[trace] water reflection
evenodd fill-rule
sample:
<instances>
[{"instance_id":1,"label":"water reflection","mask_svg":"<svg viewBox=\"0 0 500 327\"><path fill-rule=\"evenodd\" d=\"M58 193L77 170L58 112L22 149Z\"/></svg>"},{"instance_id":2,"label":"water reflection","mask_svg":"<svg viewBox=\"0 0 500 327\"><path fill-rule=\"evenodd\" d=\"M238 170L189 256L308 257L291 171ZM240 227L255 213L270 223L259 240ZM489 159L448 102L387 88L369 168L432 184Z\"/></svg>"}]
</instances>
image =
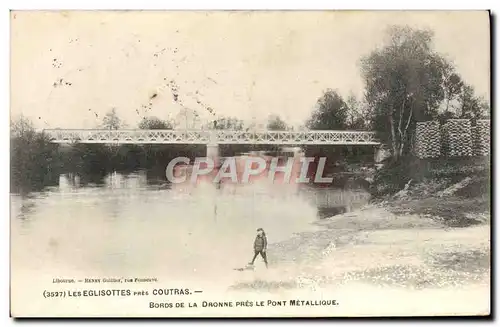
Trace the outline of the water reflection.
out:
<instances>
[{"instance_id":1,"label":"water reflection","mask_svg":"<svg viewBox=\"0 0 500 327\"><path fill-rule=\"evenodd\" d=\"M67 191L74 190L78 189L82 187L95 187L100 186L105 184L105 178L108 176L105 174L93 174L71 173L66 174L59 175L59 189Z\"/></svg>"},{"instance_id":2,"label":"water reflection","mask_svg":"<svg viewBox=\"0 0 500 327\"><path fill-rule=\"evenodd\" d=\"M224 182L218 185L210 182L169 184L165 177L150 171L141 170L128 174L113 173L103 176L92 177L75 174L60 175L58 187L48 188L40 193L34 193L27 197L12 196L12 264L27 269L72 269L107 274L121 274L125 271L138 274L159 271L170 276L202 275L209 272L216 273L221 269L231 269L247 262L256 227L264 227L272 243L288 239L293 234L308 228L313 221L357 208L368 201L368 193L361 189L320 188L305 184L288 184L274 183L266 178L253 180L250 184Z\"/></svg>"}]
</instances>

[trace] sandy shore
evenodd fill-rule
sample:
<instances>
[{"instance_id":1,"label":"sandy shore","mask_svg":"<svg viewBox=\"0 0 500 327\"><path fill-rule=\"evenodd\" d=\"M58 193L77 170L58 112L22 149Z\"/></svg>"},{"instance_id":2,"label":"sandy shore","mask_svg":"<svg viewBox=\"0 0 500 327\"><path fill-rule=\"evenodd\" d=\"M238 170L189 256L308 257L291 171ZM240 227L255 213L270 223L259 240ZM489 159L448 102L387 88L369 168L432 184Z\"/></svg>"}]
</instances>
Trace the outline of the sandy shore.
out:
<instances>
[{"instance_id":1,"label":"sandy shore","mask_svg":"<svg viewBox=\"0 0 500 327\"><path fill-rule=\"evenodd\" d=\"M486 223L463 228L449 228L438 219L408 214L393 214L387 209L371 205L357 211L321 220L307 231L297 234L289 240L271 245L268 250L271 269L267 270L261 265L257 267L255 272L245 272L242 279L229 288L236 292L254 291L293 296L300 290L314 294L334 294L341 301L350 298L331 315L435 315L488 314L490 297L490 224ZM377 300L381 295L385 301Z\"/></svg>"}]
</instances>

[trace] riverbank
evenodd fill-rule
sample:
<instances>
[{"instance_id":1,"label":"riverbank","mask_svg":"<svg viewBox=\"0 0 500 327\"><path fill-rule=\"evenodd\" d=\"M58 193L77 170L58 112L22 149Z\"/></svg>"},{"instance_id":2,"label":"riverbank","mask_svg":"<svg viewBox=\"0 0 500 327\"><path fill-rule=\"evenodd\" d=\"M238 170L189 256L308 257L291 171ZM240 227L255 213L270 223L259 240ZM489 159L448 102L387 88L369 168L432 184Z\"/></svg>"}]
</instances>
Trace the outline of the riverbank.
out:
<instances>
[{"instance_id":1,"label":"riverbank","mask_svg":"<svg viewBox=\"0 0 500 327\"><path fill-rule=\"evenodd\" d=\"M230 287L234 291L248 291L295 296L304 292L314 297L323 297L327 294L334 294L342 302L342 297L351 299L352 308L345 304L331 315L357 314L368 315L411 315L488 314L490 309L489 303L490 289L490 222L488 208L480 199L465 200L457 196L438 198L428 198L396 200L390 203L380 202L368 205L359 210L318 221L309 230L295 235L287 241L271 244L268 251L271 269L267 270L261 267ZM466 206L470 210L454 215L466 217L475 223L458 225L450 224L451 220L436 213L463 210ZM385 299L382 303L369 303L379 295ZM352 301L353 294L360 296L360 300ZM474 201L482 204L468 207Z\"/></svg>"}]
</instances>

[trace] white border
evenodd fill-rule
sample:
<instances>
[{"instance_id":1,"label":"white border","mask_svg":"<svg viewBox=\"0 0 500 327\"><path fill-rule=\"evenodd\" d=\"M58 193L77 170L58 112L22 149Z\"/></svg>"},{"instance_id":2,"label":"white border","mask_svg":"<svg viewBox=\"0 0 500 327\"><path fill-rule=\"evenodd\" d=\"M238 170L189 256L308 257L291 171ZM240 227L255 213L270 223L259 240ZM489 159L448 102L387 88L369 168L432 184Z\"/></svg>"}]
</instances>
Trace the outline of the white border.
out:
<instances>
[{"instance_id":1,"label":"white border","mask_svg":"<svg viewBox=\"0 0 500 327\"><path fill-rule=\"evenodd\" d=\"M42 5L37 1L9 1L13 4L7 8L14 9L87 9L91 10L96 9L120 9L127 10L131 9L184 10L203 9L212 10L221 9L226 10L230 9L239 10L295 10L299 9L308 10L320 10L329 9L348 10L352 9L371 10L448 10L452 9L457 10L480 10L490 8L496 2L487 0L463 1L465 2L456 1L452 2L444 1L420 0L422 1L405 1L403 7L401 2L389 1L372 1L358 0L342 1L313 0L303 1L298 0L280 1L259 0L249 1L231 1L215 0L210 2L199 0L169 1L156 1L152 0L134 1L127 0L121 1L97 1L93 0L85 1L45 1Z\"/></svg>"},{"instance_id":2,"label":"white border","mask_svg":"<svg viewBox=\"0 0 500 327\"><path fill-rule=\"evenodd\" d=\"M5 128L0 135L3 148L9 150L9 26L9 9L46 9L50 10L65 9L85 9L89 10L100 9L123 9L141 9L152 10L169 9L174 10L215 9L256 10L268 9L309 10L332 9L397 10L406 9L421 10L438 9L473 10L492 9L496 13L500 12L498 1L489 0L459 1L440 2L433 0L405 1L395 1L383 0L371 1L367 0L331 1L309 0L305 1L291 0L282 2L265 0L229 1L217 0L208 2L200 0L169 1L132 1L128 0L114 1L95 0L65 1L56 1L46 1L42 4L36 1L6 1L1 3L6 4L0 16L1 40L2 71L1 86L1 99L4 108L1 125ZM10 227L9 208L9 158L8 151L3 151L1 167L6 167L1 176L0 184L2 188L1 207L3 213L1 230L4 243L1 248L2 288L0 295L1 320L5 320L6 325L12 325L16 322L9 318L9 236L8 232ZM85 321L98 326L110 321ZM134 325L143 325L149 321L134 321L128 323ZM339 321L324 321L327 323L342 324L346 323ZM253 321L261 325L266 325L271 322ZM498 33L494 35L495 43L498 43ZM44 324L48 325L57 324L51 321ZM498 92L498 84L494 91L495 96ZM496 222L496 231L498 236L498 222ZM493 203L498 203L497 194ZM495 124L499 118L495 113ZM382 322L371 322L377 324L385 324ZM496 78L496 71L491 73ZM166 322L170 324L176 324L177 322ZM121 324L124 322L120 321L115 323ZM72 323L64 322L63 325ZM498 153L497 148L494 153Z\"/></svg>"}]
</instances>

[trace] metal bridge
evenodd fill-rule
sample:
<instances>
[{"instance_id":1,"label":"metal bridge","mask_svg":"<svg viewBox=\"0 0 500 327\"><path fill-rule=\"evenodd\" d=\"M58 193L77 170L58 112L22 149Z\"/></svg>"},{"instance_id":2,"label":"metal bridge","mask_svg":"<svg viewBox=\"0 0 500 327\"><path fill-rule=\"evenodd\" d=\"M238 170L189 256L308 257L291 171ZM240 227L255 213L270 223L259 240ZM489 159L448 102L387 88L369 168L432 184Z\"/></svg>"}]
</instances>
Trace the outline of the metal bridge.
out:
<instances>
[{"instance_id":1,"label":"metal bridge","mask_svg":"<svg viewBox=\"0 0 500 327\"><path fill-rule=\"evenodd\" d=\"M133 129L107 130L85 129L78 130L74 129L47 129L43 131L53 143L87 143L110 144L222 144L266 144L289 145L379 145L380 143L376 138L374 132L354 131L246 131L220 130L149 130Z\"/></svg>"}]
</instances>

